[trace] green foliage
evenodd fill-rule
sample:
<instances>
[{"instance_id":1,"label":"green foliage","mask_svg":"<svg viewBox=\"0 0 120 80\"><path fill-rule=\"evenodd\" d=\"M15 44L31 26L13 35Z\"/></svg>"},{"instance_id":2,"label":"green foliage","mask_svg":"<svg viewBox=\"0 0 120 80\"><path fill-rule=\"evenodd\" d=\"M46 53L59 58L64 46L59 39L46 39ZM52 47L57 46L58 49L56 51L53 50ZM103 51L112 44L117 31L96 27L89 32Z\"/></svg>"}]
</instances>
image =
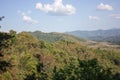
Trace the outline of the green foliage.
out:
<instances>
[{"instance_id":1,"label":"green foliage","mask_svg":"<svg viewBox=\"0 0 120 80\"><path fill-rule=\"evenodd\" d=\"M110 69L108 69L106 70L99 65L96 59L92 59L94 60L87 60L89 61L82 60L84 61L79 60L79 67L81 68L80 71L80 79L83 80L112 80L112 74L110 73L112 73Z\"/></svg>"},{"instance_id":2,"label":"green foliage","mask_svg":"<svg viewBox=\"0 0 120 80\"><path fill-rule=\"evenodd\" d=\"M9 47L11 44L11 39L15 37L13 36L12 35L8 33L4 33L0 32L0 49Z\"/></svg>"},{"instance_id":3,"label":"green foliage","mask_svg":"<svg viewBox=\"0 0 120 80\"><path fill-rule=\"evenodd\" d=\"M25 54L27 55L20 57L20 59L18 65L19 71L20 69L19 75L25 75L21 77L23 77L23 80L26 76L27 74L27 76L31 75L36 72L36 69L37 61L30 55Z\"/></svg>"},{"instance_id":4,"label":"green foliage","mask_svg":"<svg viewBox=\"0 0 120 80\"><path fill-rule=\"evenodd\" d=\"M112 80L112 76L111 71L110 69L106 70L100 66L99 65L96 59L91 59L93 60L87 60L89 61L83 60L78 60L79 62L80 63L76 66L72 64L71 64L67 67L66 67L63 69L56 70L56 67L54 68L53 73L54 73L53 80Z\"/></svg>"},{"instance_id":5,"label":"green foliage","mask_svg":"<svg viewBox=\"0 0 120 80\"><path fill-rule=\"evenodd\" d=\"M64 35L66 34L52 33L43 33L41 32L39 36L42 38L39 40L30 34L26 32L23 32L16 34L16 32L12 30L8 33L0 32L0 80L119 80L120 66L120 56L119 52L110 50L89 48L86 46L79 43L80 40L77 39L72 36ZM42 36L48 40L48 42L45 41ZM51 34L53 36L50 38Z\"/></svg>"},{"instance_id":6,"label":"green foliage","mask_svg":"<svg viewBox=\"0 0 120 80\"><path fill-rule=\"evenodd\" d=\"M6 72L11 66L12 68L12 65L9 61L5 60L4 56L6 56L7 55L5 51L5 49L9 49L9 48L12 44L12 39L16 36L14 36L9 33L4 33L0 32L0 73Z\"/></svg>"},{"instance_id":7,"label":"green foliage","mask_svg":"<svg viewBox=\"0 0 120 80\"><path fill-rule=\"evenodd\" d=\"M37 68L38 78L37 76L38 80L48 80L48 74L47 74L45 69L44 71L44 64L42 63L38 63Z\"/></svg>"},{"instance_id":8,"label":"green foliage","mask_svg":"<svg viewBox=\"0 0 120 80\"><path fill-rule=\"evenodd\" d=\"M10 30L10 35L14 38L11 39L12 43L12 44L16 44L16 40L17 42L16 38L16 34L17 36L16 31L12 30Z\"/></svg>"},{"instance_id":9,"label":"green foliage","mask_svg":"<svg viewBox=\"0 0 120 80\"><path fill-rule=\"evenodd\" d=\"M46 48L46 42L44 41L40 41L40 48Z\"/></svg>"},{"instance_id":10,"label":"green foliage","mask_svg":"<svg viewBox=\"0 0 120 80\"><path fill-rule=\"evenodd\" d=\"M9 72L5 72L5 73L2 74L4 75L0 75L0 80L13 80L12 76Z\"/></svg>"}]
</instances>

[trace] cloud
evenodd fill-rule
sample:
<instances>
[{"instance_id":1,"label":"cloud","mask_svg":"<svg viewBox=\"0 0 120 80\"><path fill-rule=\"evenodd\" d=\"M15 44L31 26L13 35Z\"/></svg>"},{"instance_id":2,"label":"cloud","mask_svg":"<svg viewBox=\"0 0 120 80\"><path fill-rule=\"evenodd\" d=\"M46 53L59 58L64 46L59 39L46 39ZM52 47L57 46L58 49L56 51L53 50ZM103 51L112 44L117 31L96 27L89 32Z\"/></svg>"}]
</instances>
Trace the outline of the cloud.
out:
<instances>
[{"instance_id":1,"label":"cloud","mask_svg":"<svg viewBox=\"0 0 120 80\"><path fill-rule=\"evenodd\" d=\"M31 10L28 10L26 13L20 10L16 11L23 16L22 17L23 21L28 22L26 23L37 24L38 22L38 21L34 19L33 19L29 16L26 15L33 13L32 12Z\"/></svg>"},{"instance_id":2,"label":"cloud","mask_svg":"<svg viewBox=\"0 0 120 80\"><path fill-rule=\"evenodd\" d=\"M38 23L38 21L33 19L29 16L23 15L23 21L34 24Z\"/></svg>"},{"instance_id":3,"label":"cloud","mask_svg":"<svg viewBox=\"0 0 120 80\"><path fill-rule=\"evenodd\" d=\"M97 8L99 10L105 10L112 11L113 9L113 7L107 4L104 4L102 3L98 5Z\"/></svg>"},{"instance_id":4,"label":"cloud","mask_svg":"<svg viewBox=\"0 0 120 80\"><path fill-rule=\"evenodd\" d=\"M21 11L22 10L17 10L17 13L22 14L20 15L31 14L32 12L33 11L29 10L25 12Z\"/></svg>"},{"instance_id":5,"label":"cloud","mask_svg":"<svg viewBox=\"0 0 120 80\"><path fill-rule=\"evenodd\" d=\"M118 19L120 19L120 14L111 14L110 16L113 18Z\"/></svg>"},{"instance_id":6,"label":"cloud","mask_svg":"<svg viewBox=\"0 0 120 80\"><path fill-rule=\"evenodd\" d=\"M70 4L66 4L65 6L62 2L62 0L54 0L54 3L52 4L48 4L36 3L36 7L35 8L44 12L47 13L54 15L71 15L76 13L76 11L75 7L74 7Z\"/></svg>"},{"instance_id":7,"label":"cloud","mask_svg":"<svg viewBox=\"0 0 120 80\"><path fill-rule=\"evenodd\" d=\"M92 20L99 20L99 17L95 16L89 16L89 19Z\"/></svg>"}]
</instances>

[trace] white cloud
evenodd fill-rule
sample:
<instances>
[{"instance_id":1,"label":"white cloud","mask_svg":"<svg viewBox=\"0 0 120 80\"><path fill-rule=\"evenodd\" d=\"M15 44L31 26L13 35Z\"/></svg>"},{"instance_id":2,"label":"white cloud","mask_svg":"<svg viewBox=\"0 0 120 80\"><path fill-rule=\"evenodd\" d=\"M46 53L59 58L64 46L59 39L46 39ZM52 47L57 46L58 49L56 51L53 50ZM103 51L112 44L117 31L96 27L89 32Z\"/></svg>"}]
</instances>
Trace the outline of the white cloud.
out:
<instances>
[{"instance_id":1,"label":"white cloud","mask_svg":"<svg viewBox=\"0 0 120 80\"><path fill-rule=\"evenodd\" d=\"M69 4L63 5L62 0L55 0L53 4L48 4L36 3L36 9L43 11L46 13L57 15L70 15L75 14L76 10L71 4Z\"/></svg>"},{"instance_id":2,"label":"white cloud","mask_svg":"<svg viewBox=\"0 0 120 80\"><path fill-rule=\"evenodd\" d=\"M33 19L29 16L23 15L23 21L34 24L38 23L38 21Z\"/></svg>"},{"instance_id":3,"label":"white cloud","mask_svg":"<svg viewBox=\"0 0 120 80\"><path fill-rule=\"evenodd\" d=\"M26 11L26 13L20 10L16 11L23 16L22 17L23 21L28 22L26 23L37 24L38 22L38 21L34 19L33 19L29 16L26 15L33 13L32 12L31 10Z\"/></svg>"},{"instance_id":4,"label":"white cloud","mask_svg":"<svg viewBox=\"0 0 120 80\"><path fill-rule=\"evenodd\" d=\"M99 20L99 17L97 16L89 16L89 19L92 20Z\"/></svg>"},{"instance_id":5,"label":"white cloud","mask_svg":"<svg viewBox=\"0 0 120 80\"><path fill-rule=\"evenodd\" d=\"M104 4L102 3L98 5L97 8L99 10L106 10L110 11L113 10L113 7L107 4Z\"/></svg>"},{"instance_id":6,"label":"white cloud","mask_svg":"<svg viewBox=\"0 0 120 80\"><path fill-rule=\"evenodd\" d=\"M120 19L120 14L111 14L110 16L116 19Z\"/></svg>"},{"instance_id":7,"label":"white cloud","mask_svg":"<svg viewBox=\"0 0 120 80\"><path fill-rule=\"evenodd\" d=\"M29 10L25 12L21 11L22 10L17 10L17 14L18 13L22 14L20 15L31 14L32 12L33 11Z\"/></svg>"}]
</instances>

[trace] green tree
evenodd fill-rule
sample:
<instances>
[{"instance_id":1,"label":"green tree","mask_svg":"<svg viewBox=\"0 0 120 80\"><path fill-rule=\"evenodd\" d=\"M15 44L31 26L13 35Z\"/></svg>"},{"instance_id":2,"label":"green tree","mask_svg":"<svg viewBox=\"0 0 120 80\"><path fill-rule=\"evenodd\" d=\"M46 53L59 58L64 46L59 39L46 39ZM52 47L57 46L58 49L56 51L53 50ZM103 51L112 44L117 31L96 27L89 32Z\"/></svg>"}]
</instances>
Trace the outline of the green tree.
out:
<instances>
[{"instance_id":1,"label":"green tree","mask_svg":"<svg viewBox=\"0 0 120 80\"><path fill-rule=\"evenodd\" d=\"M96 59L88 60L80 60L78 59L79 64L77 65L79 66L76 66L72 64L71 64L67 67L66 67L63 69L61 69L57 70L56 67L53 69L53 75L54 73L53 77L53 80L112 80L112 76L111 71L112 70L108 69L107 70L102 67L99 65L97 60Z\"/></svg>"},{"instance_id":2,"label":"green tree","mask_svg":"<svg viewBox=\"0 0 120 80\"><path fill-rule=\"evenodd\" d=\"M33 55L26 54L26 55L21 57L19 61L18 67L20 71L19 74L19 78L20 76L23 80L24 79L29 76L32 75L34 74L32 73L36 73L36 69L37 61L31 56Z\"/></svg>"},{"instance_id":3,"label":"green tree","mask_svg":"<svg viewBox=\"0 0 120 80\"><path fill-rule=\"evenodd\" d=\"M107 69L107 70L100 66L98 63L97 59L93 59L91 60L86 60L88 61L84 60L79 60L78 59L79 63L80 70L78 70L79 72L77 73L80 73L80 80L112 80L112 74L110 73L112 73L110 69Z\"/></svg>"},{"instance_id":4,"label":"green tree","mask_svg":"<svg viewBox=\"0 0 120 80\"><path fill-rule=\"evenodd\" d=\"M13 65L9 62L10 61L5 60L4 56L8 54L6 54L6 49L7 49L11 46L12 42L11 44L11 39L14 37L12 36L8 33L0 32L0 72L3 73L1 72L6 72L8 69L9 68Z\"/></svg>"},{"instance_id":5,"label":"green tree","mask_svg":"<svg viewBox=\"0 0 120 80\"><path fill-rule=\"evenodd\" d=\"M16 31L12 30L8 31L10 32L10 35L14 38L11 39L12 43L12 44L16 44L16 40L17 42L16 37L17 36Z\"/></svg>"}]
</instances>

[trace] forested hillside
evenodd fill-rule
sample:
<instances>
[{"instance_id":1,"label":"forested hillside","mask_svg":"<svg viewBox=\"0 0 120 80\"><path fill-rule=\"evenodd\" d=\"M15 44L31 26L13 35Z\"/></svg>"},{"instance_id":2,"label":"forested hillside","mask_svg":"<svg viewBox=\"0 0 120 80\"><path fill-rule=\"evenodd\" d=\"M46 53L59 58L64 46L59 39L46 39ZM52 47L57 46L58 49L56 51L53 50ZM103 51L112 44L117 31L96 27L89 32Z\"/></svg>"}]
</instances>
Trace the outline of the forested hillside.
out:
<instances>
[{"instance_id":1,"label":"forested hillside","mask_svg":"<svg viewBox=\"0 0 120 80\"><path fill-rule=\"evenodd\" d=\"M92 48L85 46L78 41L72 41L77 39L72 38L71 37L68 39L61 39L57 40L58 38L57 39L53 37L49 38L49 33L44 35L48 35L48 37L41 38L43 34L39 35L39 40L28 32L23 32L16 34L16 32L12 30L8 33L2 32L0 32L0 80L120 80L120 53L116 51L97 48ZM54 33L55 35L53 36L59 37L59 33ZM53 34L52 32L50 35ZM50 40L53 39L55 40Z\"/></svg>"},{"instance_id":2,"label":"forested hillside","mask_svg":"<svg viewBox=\"0 0 120 80\"><path fill-rule=\"evenodd\" d=\"M86 40L82 38L80 38L70 35L62 33L53 32L49 33L45 33L40 31L37 31L33 32L29 32L29 33L37 38L37 39L46 41L47 42L54 42L62 40L65 40L73 42L81 42L79 41L84 42L86 41Z\"/></svg>"}]
</instances>

